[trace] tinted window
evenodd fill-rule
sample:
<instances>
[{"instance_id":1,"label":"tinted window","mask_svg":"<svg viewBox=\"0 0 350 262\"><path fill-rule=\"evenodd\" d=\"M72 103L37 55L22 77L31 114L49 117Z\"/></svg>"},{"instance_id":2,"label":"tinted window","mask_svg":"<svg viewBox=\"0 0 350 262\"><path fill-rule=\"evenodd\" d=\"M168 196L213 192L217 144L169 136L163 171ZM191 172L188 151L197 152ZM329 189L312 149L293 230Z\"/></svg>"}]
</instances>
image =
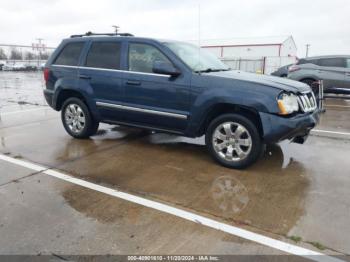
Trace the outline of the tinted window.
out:
<instances>
[{"instance_id":1,"label":"tinted window","mask_svg":"<svg viewBox=\"0 0 350 262\"><path fill-rule=\"evenodd\" d=\"M350 58L347 58L346 61L346 67L349 68L350 68Z\"/></svg>"},{"instance_id":2,"label":"tinted window","mask_svg":"<svg viewBox=\"0 0 350 262\"><path fill-rule=\"evenodd\" d=\"M77 66L79 61L80 54L84 44L83 42L78 42L76 43L70 43L66 45L56 59L54 63L55 64L60 65L64 65Z\"/></svg>"},{"instance_id":3,"label":"tinted window","mask_svg":"<svg viewBox=\"0 0 350 262\"><path fill-rule=\"evenodd\" d=\"M319 64L320 66L329 67L343 67L345 66L344 63L345 62L343 58L328 58L326 59L320 59L320 64Z\"/></svg>"},{"instance_id":4,"label":"tinted window","mask_svg":"<svg viewBox=\"0 0 350 262\"><path fill-rule=\"evenodd\" d=\"M130 71L142 72L151 73L153 72L153 63L156 61L161 61L171 63L158 49L150 45L144 44L130 44L129 47L129 57L128 62Z\"/></svg>"},{"instance_id":5,"label":"tinted window","mask_svg":"<svg viewBox=\"0 0 350 262\"><path fill-rule=\"evenodd\" d=\"M319 60L317 59L300 59L297 64L301 65L302 64L310 64L319 65Z\"/></svg>"},{"instance_id":6,"label":"tinted window","mask_svg":"<svg viewBox=\"0 0 350 262\"><path fill-rule=\"evenodd\" d=\"M101 68L112 69L120 69L120 43L114 42L95 42L97 43L93 43L87 57L86 62L86 66L89 67Z\"/></svg>"}]
</instances>

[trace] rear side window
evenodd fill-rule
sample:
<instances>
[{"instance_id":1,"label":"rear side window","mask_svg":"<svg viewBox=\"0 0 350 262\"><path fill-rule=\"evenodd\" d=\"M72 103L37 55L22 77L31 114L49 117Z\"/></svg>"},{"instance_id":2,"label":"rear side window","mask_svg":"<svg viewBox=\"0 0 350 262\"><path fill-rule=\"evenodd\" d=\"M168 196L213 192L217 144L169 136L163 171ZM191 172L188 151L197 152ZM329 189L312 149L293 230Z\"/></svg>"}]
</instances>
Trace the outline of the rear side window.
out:
<instances>
[{"instance_id":1,"label":"rear side window","mask_svg":"<svg viewBox=\"0 0 350 262\"><path fill-rule=\"evenodd\" d=\"M78 42L74 43L69 43L65 46L56 59L54 63L54 64L58 65L62 65L77 66L79 61L80 54L82 50L84 43L82 42Z\"/></svg>"},{"instance_id":2,"label":"rear side window","mask_svg":"<svg viewBox=\"0 0 350 262\"><path fill-rule=\"evenodd\" d=\"M93 43L87 56L86 62L85 66L90 67L110 69L120 69L120 51L121 47L120 43L114 42L97 42Z\"/></svg>"},{"instance_id":3,"label":"rear side window","mask_svg":"<svg viewBox=\"0 0 350 262\"><path fill-rule=\"evenodd\" d=\"M320 66L329 67L345 67L345 63L344 58L328 58L326 59L320 59L320 63L319 64Z\"/></svg>"}]
</instances>

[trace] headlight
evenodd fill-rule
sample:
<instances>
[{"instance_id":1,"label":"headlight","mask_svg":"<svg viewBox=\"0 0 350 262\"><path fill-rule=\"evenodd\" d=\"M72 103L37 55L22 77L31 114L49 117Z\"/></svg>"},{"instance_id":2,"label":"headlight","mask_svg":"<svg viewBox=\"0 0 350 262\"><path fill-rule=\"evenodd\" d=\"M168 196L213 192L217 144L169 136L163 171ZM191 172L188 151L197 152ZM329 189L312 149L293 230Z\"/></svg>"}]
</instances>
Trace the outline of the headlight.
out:
<instances>
[{"instance_id":1,"label":"headlight","mask_svg":"<svg viewBox=\"0 0 350 262\"><path fill-rule=\"evenodd\" d=\"M278 105L280 110L280 114L285 115L290 114L299 110L299 106L297 98L297 96L293 94L282 93L278 98Z\"/></svg>"}]
</instances>

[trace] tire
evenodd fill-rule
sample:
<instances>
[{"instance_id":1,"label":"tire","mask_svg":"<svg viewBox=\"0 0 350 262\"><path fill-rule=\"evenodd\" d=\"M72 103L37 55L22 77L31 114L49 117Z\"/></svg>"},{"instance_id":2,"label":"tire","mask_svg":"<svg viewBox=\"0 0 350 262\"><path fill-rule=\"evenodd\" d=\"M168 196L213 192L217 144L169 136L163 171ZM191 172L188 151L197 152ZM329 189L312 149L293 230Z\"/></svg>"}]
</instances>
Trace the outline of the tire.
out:
<instances>
[{"instance_id":1,"label":"tire","mask_svg":"<svg viewBox=\"0 0 350 262\"><path fill-rule=\"evenodd\" d=\"M93 120L92 116L87 106L83 101L78 98L73 97L68 99L63 103L61 114L61 119L64 127L68 134L75 138L80 139L84 139L88 138L93 135L97 132L99 126L99 122Z\"/></svg>"},{"instance_id":2,"label":"tire","mask_svg":"<svg viewBox=\"0 0 350 262\"><path fill-rule=\"evenodd\" d=\"M317 81L313 79L304 79L300 81L308 85L309 85L309 86L312 90L315 95L318 96L319 90L318 88L312 85L312 84Z\"/></svg>"},{"instance_id":3,"label":"tire","mask_svg":"<svg viewBox=\"0 0 350 262\"><path fill-rule=\"evenodd\" d=\"M224 114L214 119L209 125L206 132L206 145L211 155L217 162L226 167L238 169L243 169L253 164L258 159L262 152L264 147L256 126L251 120L244 116L231 113L233 114Z\"/></svg>"}]
</instances>

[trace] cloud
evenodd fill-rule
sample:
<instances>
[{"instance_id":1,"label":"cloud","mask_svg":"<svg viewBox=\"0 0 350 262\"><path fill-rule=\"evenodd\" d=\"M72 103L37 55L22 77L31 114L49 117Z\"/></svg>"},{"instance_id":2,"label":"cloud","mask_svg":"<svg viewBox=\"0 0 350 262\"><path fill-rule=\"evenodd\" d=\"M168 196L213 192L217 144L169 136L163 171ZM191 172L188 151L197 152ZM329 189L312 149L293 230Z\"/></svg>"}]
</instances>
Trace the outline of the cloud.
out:
<instances>
[{"instance_id":1,"label":"cloud","mask_svg":"<svg viewBox=\"0 0 350 262\"><path fill-rule=\"evenodd\" d=\"M31 44L37 37L42 37L48 45L55 46L63 39L72 34L83 33L88 31L103 32L111 32L114 24L121 26L121 30L133 33L139 36L145 36L186 40L198 38L199 6L200 4L200 34L203 39L265 36L278 35L293 35L298 45L299 57L305 53L305 44L311 44L310 54L314 55L323 54L350 53L350 38L348 24L348 15L350 8L350 0L318 0L287 0L283 1L275 0L219 0L215 1L205 0L179 0L175 1L153 0L134 0L124 1L102 0L98 1L76 0L56 0L52 1L34 0L25 2L18 0L3 0L0 10L0 43Z\"/></svg>"}]
</instances>

